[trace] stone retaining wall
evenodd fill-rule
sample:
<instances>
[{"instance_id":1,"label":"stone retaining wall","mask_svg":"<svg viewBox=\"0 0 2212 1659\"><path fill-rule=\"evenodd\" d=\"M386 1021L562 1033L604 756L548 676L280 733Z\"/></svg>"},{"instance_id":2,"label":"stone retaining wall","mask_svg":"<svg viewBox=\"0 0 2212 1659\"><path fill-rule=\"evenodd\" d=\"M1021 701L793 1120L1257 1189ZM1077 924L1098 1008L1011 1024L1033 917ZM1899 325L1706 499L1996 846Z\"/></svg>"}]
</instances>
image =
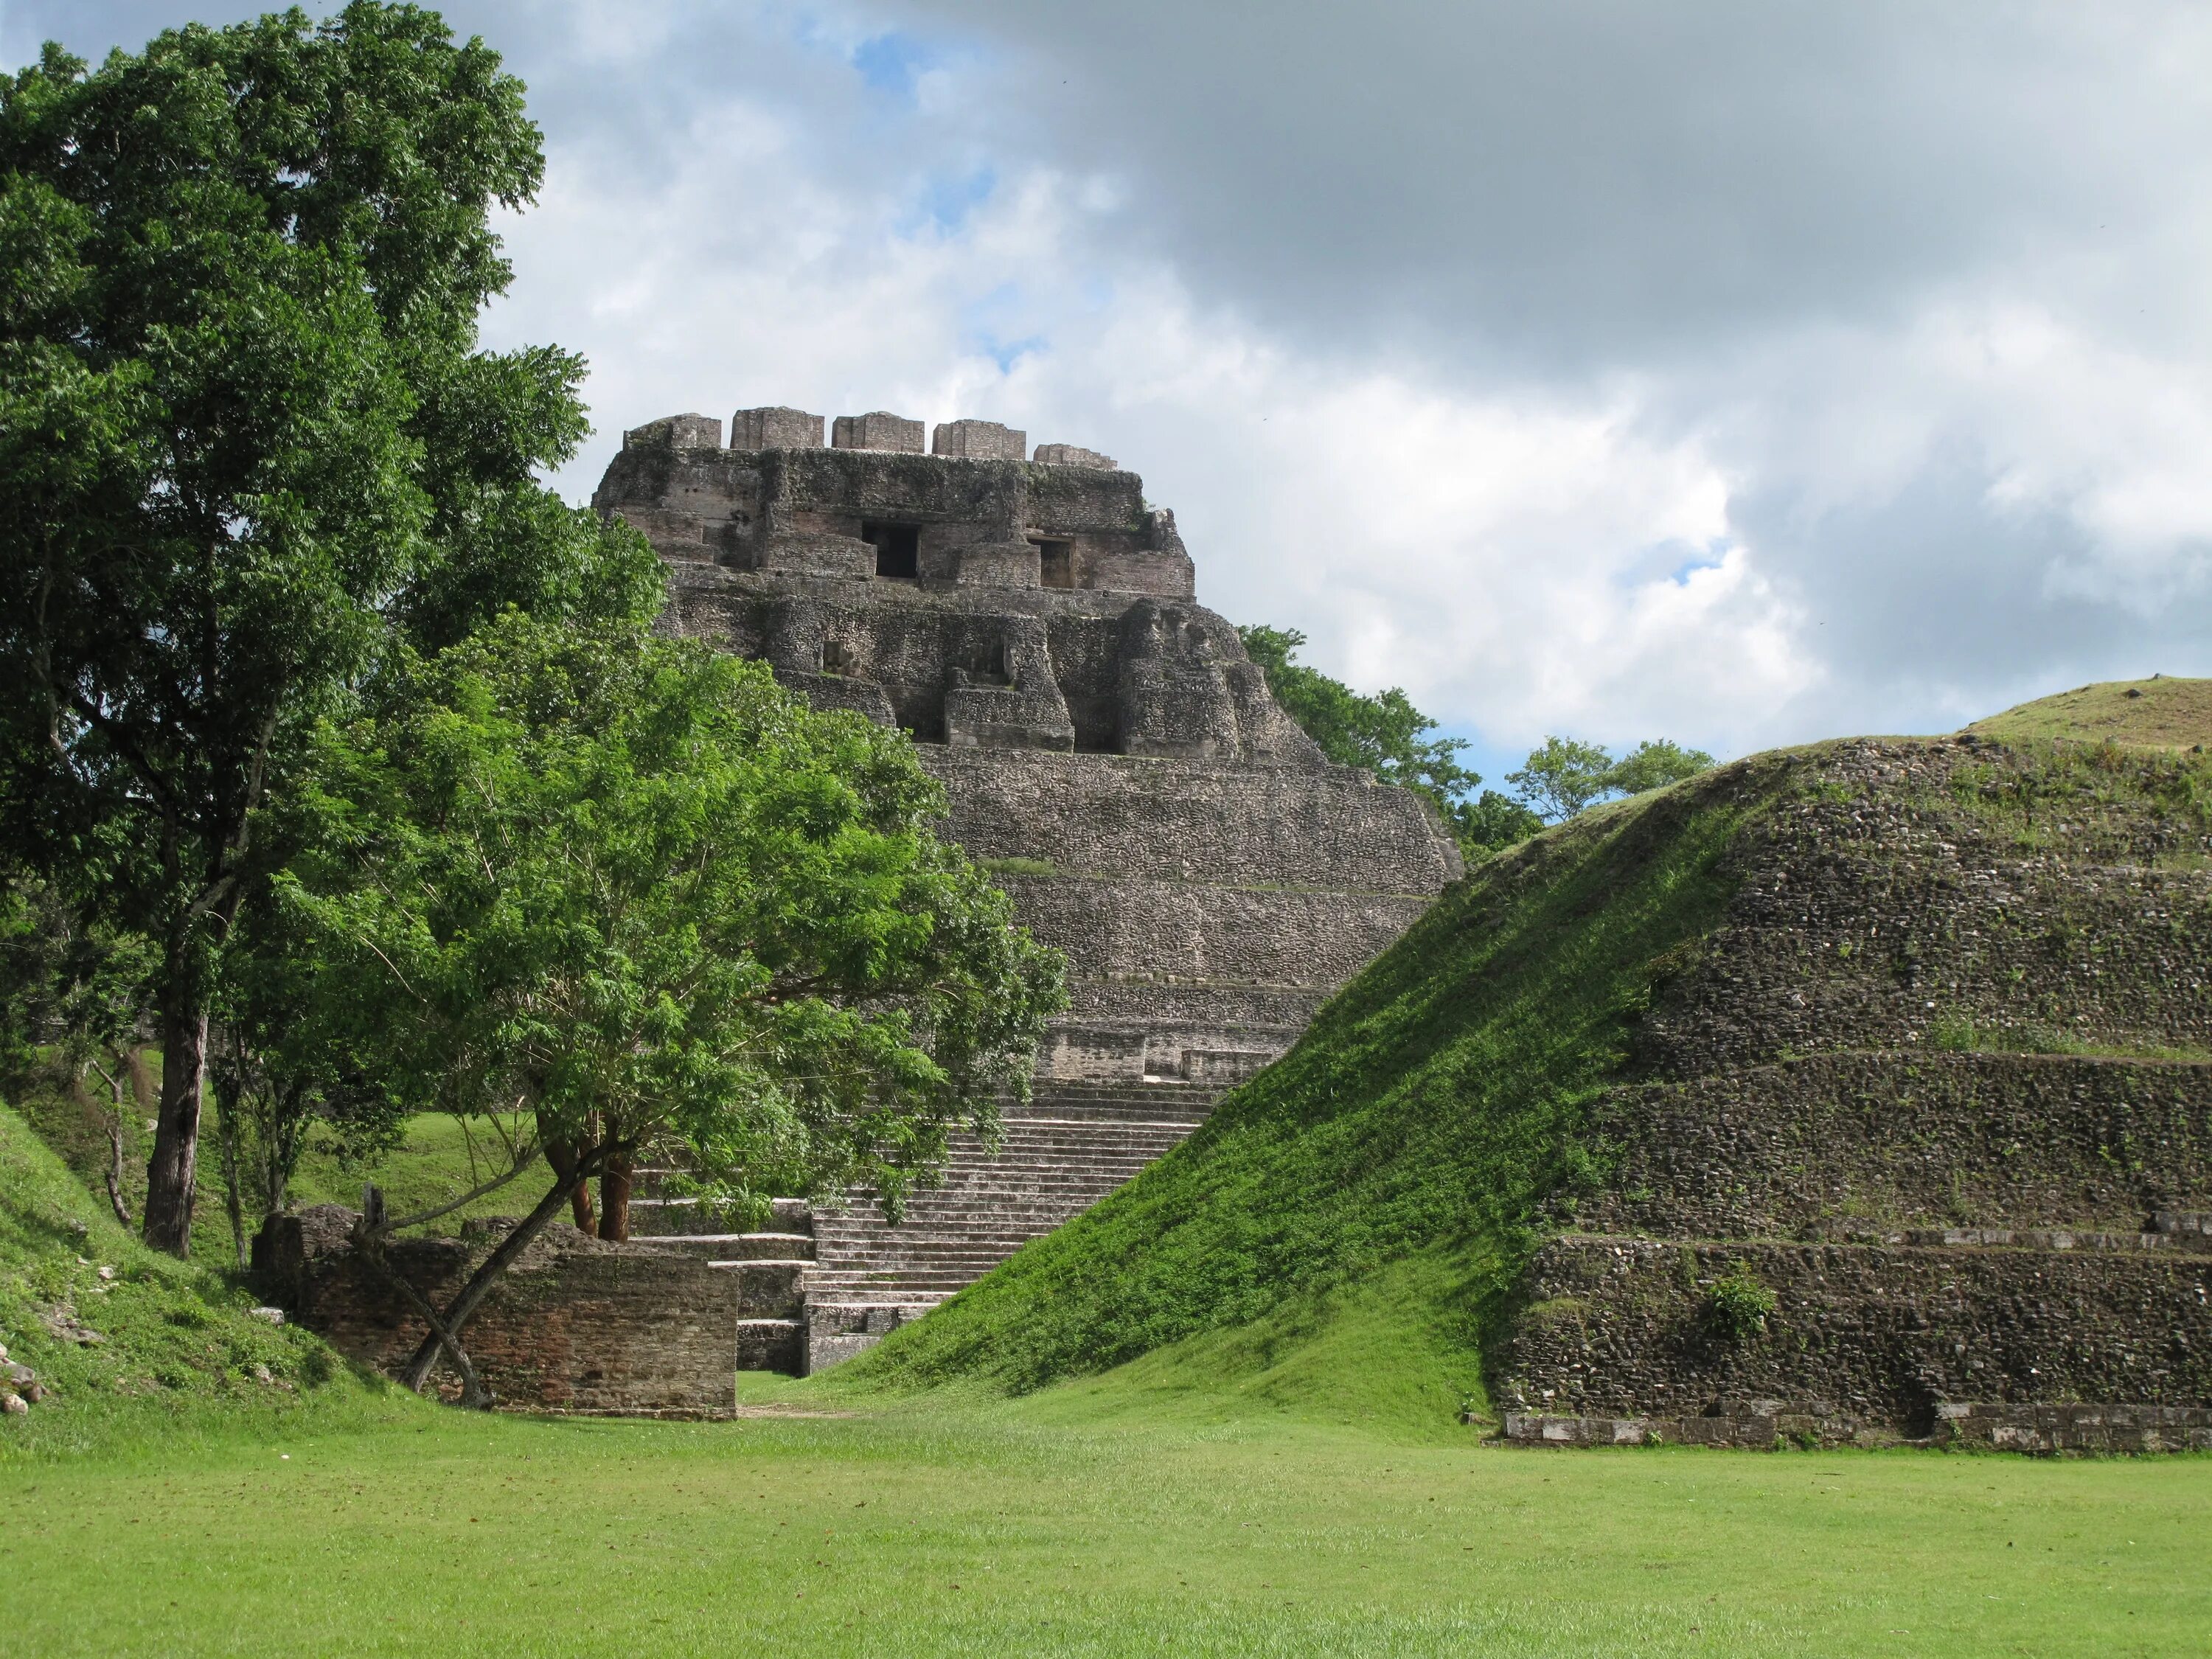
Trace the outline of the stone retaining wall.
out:
<instances>
[{"instance_id":1,"label":"stone retaining wall","mask_svg":"<svg viewBox=\"0 0 2212 1659\"><path fill-rule=\"evenodd\" d=\"M1703 1237L1790 1237L1854 1221L1887 1229L1934 1225L2141 1231L2157 1210L2212 1211L2212 1065L2115 1060L2070 1056L1918 1052L1832 1054L1614 1091L1593 1109L1594 1130L1619 1156L1607 1188L1582 1204L1576 1224L1583 1230Z\"/></svg>"},{"instance_id":2,"label":"stone retaining wall","mask_svg":"<svg viewBox=\"0 0 2212 1659\"><path fill-rule=\"evenodd\" d=\"M1741 1415L1745 1402L1769 1400L1784 1409L1927 1434L1942 1402L1990 1400L2023 1406L2098 1401L2193 1407L2212 1401L2212 1256L2171 1251L2084 1254L2031 1249L1895 1247L1741 1241L1697 1243L1566 1234L1539 1250L1525 1282L1528 1302L1497 1364L1498 1397L1513 1409L1581 1417ZM1776 1301L1764 1329L1737 1339L1715 1322L1711 1287L1723 1279L1747 1273L1765 1284Z\"/></svg>"},{"instance_id":3,"label":"stone retaining wall","mask_svg":"<svg viewBox=\"0 0 2212 1659\"><path fill-rule=\"evenodd\" d=\"M799 1300L796 1270L778 1284L757 1272L733 1275L696 1257L641 1243L608 1245L557 1223L534 1242L481 1306L463 1333L464 1346L499 1404L507 1407L595 1411L722 1411L732 1407L740 1322L792 1313ZM255 1272L263 1291L346 1355L388 1374L406 1361L426 1328L395 1288L344 1246L356 1212L326 1205L272 1220L255 1243ZM405 1239L391 1246L392 1264L434 1304L452 1296L489 1248L488 1240ZM441 1385L451 1395L459 1382L441 1367Z\"/></svg>"}]
</instances>

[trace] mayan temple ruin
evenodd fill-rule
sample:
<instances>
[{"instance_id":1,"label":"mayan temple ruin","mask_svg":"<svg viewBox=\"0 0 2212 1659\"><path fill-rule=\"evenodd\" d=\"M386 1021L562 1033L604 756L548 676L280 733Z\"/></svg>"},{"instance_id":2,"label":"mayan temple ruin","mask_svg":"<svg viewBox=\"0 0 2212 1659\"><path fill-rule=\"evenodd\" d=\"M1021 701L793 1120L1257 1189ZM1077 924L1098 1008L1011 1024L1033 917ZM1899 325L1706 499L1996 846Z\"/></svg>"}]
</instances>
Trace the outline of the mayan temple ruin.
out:
<instances>
[{"instance_id":1,"label":"mayan temple ruin","mask_svg":"<svg viewBox=\"0 0 2212 1659\"><path fill-rule=\"evenodd\" d=\"M1325 997L1392 941L1460 870L1456 848L1419 797L1331 763L1275 703L1228 622L1194 601L1194 567L1169 511L1147 506L1139 476L1093 453L974 419L938 424L925 454L923 423L879 412L824 419L774 407L738 412L725 447L719 420L680 415L629 431L593 501L647 533L668 568L668 628L761 660L817 707L852 710L909 732L950 795L952 833L1008 889L1026 926L1069 957L1072 1003L1040 1056L1035 1099L1009 1121L997 1158L964 1141L942 1188L921 1194L896 1229L861 1194L843 1211L785 1206L787 1231L739 1237L701 1231L681 1200L641 1203L635 1228L719 1260L751 1285L740 1341L745 1364L817 1369L932 1306L1106 1193L1194 1129L1220 1091L1288 1048Z\"/></svg>"}]
</instances>

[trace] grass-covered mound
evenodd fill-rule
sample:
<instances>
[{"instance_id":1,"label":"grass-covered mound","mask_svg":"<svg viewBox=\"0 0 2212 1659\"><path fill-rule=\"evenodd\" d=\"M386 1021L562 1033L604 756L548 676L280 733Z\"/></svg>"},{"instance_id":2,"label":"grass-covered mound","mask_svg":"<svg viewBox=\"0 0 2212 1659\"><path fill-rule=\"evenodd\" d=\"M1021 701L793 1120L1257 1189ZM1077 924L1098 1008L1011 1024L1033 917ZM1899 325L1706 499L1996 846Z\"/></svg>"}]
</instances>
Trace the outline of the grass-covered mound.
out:
<instances>
[{"instance_id":1,"label":"grass-covered mound","mask_svg":"<svg viewBox=\"0 0 2212 1659\"><path fill-rule=\"evenodd\" d=\"M2212 678L2180 678L2161 675L2146 680L2099 683L2031 702L1973 724L1967 731L2008 743L2035 740L2112 741L2130 747L2189 750L2212 743Z\"/></svg>"},{"instance_id":2,"label":"grass-covered mound","mask_svg":"<svg viewBox=\"0 0 2212 1659\"><path fill-rule=\"evenodd\" d=\"M210 1429L234 1434L242 1420L335 1423L422 1407L395 1389L358 1376L318 1339L292 1326L274 1326L251 1314L256 1298L218 1273L148 1250L126 1231L13 1109L0 1105L0 1338L10 1364L32 1370L39 1398L26 1413L0 1415L0 1459L132 1440L172 1443Z\"/></svg>"},{"instance_id":3,"label":"grass-covered mound","mask_svg":"<svg viewBox=\"0 0 2212 1659\"><path fill-rule=\"evenodd\" d=\"M1783 769L1771 760L1741 763L1669 791L1602 808L1480 866L1333 1000L1291 1054L1227 1097L1193 1139L1103 1202L840 1372L840 1387L926 1385L963 1376L1018 1392L1151 1357L1115 1381L1142 1390L1226 1391L1358 1416L1481 1404L1479 1351L1493 1310L1533 1247L1539 1206L1564 1185L1586 1181L1592 1161L1580 1138L1586 1104L1616 1076L1667 954L1716 925L1730 891L1718 863L1740 823L1761 810Z\"/></svg>"}]
</instances>

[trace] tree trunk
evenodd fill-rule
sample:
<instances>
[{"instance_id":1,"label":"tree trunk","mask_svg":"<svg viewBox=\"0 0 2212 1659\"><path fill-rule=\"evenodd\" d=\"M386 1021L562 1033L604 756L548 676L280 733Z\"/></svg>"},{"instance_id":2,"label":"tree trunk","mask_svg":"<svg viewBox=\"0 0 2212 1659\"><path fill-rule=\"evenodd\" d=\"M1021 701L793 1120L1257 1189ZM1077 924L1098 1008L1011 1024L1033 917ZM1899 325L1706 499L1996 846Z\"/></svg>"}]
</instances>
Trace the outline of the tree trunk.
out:
<instances>
[{"instance_id":1,"label":"tree trunk","mask_svg":"<svg viewBox=\"0 0 2212 1659\"><path fill-rule=\"evenodd\" d=\"M634 1159L631 1152L625 1148L611 1151L606 1156L600 1177L601 1211L599 1237L611 1242L628 1242L629 1201L633 1181Z\"/></svg>"},{"instance_id":2,"label":"tree trunk","mask_svg":"<svg viewBox=\"0 0 2212 1659\"><path fill-rule=\"evenodd\" d=\"M428 1332L400 1376L404 1385L418 1393L423 1389L446 1339L456 1342L466 1321L507 1270L571 1198L573 1186L563 1176L487 1257L453 1299L441 1316L448 1337L443 1340L436 1328ZM581 1152L574 1166L578 1180L587 1179L595 1170L605 1149L595 1146Z\"/></svg>"},{"instance_id":3,"label":"tree trunk","mask_svg":"<svg viewBox=\"0 0 2212 1659\"><path fill-rule=\"evenodd\" d=\"M119 1223L127 1229L133 1224L123 1192L123 1179L125 1155L124 1104L126 1084L131 1079L133 1058L127 1053L117 1055L115 1069L112 1073L94 1063L109 1088L111 1097L107 1124L111 1155L106 1179L111 1206Z\"/></svg>"},{"instance_id":4,"label":"tree trunk","mask_svg":"<svg viewBox=\"0 0 2212 1659\"><path fill-rule=\"evenodd\" d=\"M558 1177L573 1182L568 1188L574 1225L588 1237L596 1234L592 1198L587 1179L573 1177L579 1160L579 1150L575 1141L556 1139L546 1142L545 1157Z\"/></svg>"},{"instance_id":5,"label":"tree trunk","mask_svg":"<svg viewBox=\"0 0 2212 1659\"><path fill-rule=\"evenodd\" d=\"M163 1068L155 1142L149 1165L143 1237L149 1245L183 1258L188 1255L195 1192L196 1162L209 1021L204 999L172 989L165 993L161 1013ZM173 963L168 975L172 987L185 975Z\"/></svg>"}]
</instances>

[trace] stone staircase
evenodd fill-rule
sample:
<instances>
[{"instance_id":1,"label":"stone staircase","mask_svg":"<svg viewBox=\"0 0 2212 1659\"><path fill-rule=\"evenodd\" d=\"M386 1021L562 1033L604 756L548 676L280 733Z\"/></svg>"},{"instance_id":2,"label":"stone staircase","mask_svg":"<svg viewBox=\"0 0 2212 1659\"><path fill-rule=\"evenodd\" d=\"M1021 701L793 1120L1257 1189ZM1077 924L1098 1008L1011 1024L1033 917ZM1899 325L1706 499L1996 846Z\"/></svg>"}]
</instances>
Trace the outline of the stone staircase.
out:
<instances>
[{"instance_id":1,"label":"stone staircase","mask_svg":"<svg viewBox=\"0 0 2212 1659\"><path fill-rule=\"evenodd\" d=\"M738 1277L742 1315L736 1323L734 1369L799 1371L805 1355L805 1278L814 1261L815 1247L808 1205L799 1200L775 1200L769 1230L732 1234L699 1200L665 1195L667 1169L643 1169L637 1171L639 1195L631 1199L631 1237L635 1241L703 1257L710 1267Z\"/></svg>"},{"instance_id":2,"label":"stone staircase","mask_svg":"<svg viewBox=\"0 0 2212 1659\"><path fill-rule=\"evenodd\" d=\"M739 1320L736 1368L809 1373L849 1357L981 1278L1020 1248L1096 1203L1196 1130L1221 1091L1216 1084L1152 1081L1099 1084L1040 1083L1034 1100L1004 1119L1000 1149L991 1156L975 1135L957 1134L941 1185L912 1194L902 1222L891 1226L870 1189L855 1190L842 1208L812 1208L799 1200L778 1200L771 1230L729 1233L696 1200L662 1196L665 1170L640 1170L640 1196L632 1200L631 1237L704 1256L713 1267L742 1276L744 1307L758 1316Z\"/></svg>"}]
</instances>

